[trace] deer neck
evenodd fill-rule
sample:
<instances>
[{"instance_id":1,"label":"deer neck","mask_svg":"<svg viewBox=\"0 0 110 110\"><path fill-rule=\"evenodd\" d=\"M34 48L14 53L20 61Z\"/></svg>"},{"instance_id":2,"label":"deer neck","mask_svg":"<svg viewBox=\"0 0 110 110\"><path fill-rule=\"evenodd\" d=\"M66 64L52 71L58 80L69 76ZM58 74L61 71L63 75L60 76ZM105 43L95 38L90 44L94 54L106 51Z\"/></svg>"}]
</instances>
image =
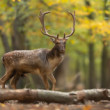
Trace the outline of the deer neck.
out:
<instances>
[{"instance_id":1,"label":"deer neck","mask_svg":"<svg viewBox=\"0 0 110 110\"><path fill-rule=\"evenodd\" d=\"M64 57L64 53L60 53L56 47L55 46L48 52L47 57L49 64L53 71L54 71L59 64L63 61Z\"/></svg>"},{"instance_id":2,"label":"deer neck","mask_svg":"<svg viewBox=\"0 0 110 110\"><path fill-rule=\"evenodd\" d=\"M50 51L49 50L47 57L48 55L48 59L57 59L65 56L63 55L66 53L61 53L55 45Z\"/></svg>"}]
</instances>

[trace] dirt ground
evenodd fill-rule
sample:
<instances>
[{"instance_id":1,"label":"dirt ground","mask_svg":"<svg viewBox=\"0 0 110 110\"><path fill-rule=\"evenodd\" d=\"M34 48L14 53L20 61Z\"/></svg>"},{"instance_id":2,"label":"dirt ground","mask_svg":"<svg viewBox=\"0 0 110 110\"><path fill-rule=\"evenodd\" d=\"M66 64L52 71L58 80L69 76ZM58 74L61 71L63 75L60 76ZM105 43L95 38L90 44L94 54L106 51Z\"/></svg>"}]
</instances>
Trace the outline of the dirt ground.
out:
<instances>
[{"instance_id":1,"label":"dirt ground","mask_svg":"<svg viewBox=\"0 0 110 110\"><path fill-rule=\"evenodd\" d=\"M76 104L68 105L51 103L49 104L44 103L32 104L24 104L10 103L0 103L0 110L110 110L110 102L105 102L103 103L99 102L97 103L92 104L88 104L84 105L86 104L82 104L74 105Z\"/></svg>"}]
</instances>

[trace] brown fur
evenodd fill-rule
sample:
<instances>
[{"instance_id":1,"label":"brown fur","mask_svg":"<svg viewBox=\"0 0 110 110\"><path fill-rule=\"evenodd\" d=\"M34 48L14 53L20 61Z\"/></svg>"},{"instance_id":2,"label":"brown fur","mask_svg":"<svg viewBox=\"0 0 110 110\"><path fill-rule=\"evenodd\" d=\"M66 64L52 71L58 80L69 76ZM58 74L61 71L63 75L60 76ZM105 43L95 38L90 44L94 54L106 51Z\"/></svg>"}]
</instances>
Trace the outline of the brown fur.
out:
<instances>
[{"instance_id":1,"label":"brown fur","mask_svg":"<svg viewBox=\"0 0 110 110\"><path fill-rule=\"evenodd\" d=\"M3 59L3 63L6 69L6 73L5 74L0 80L0 84L2 84L2 88L5 88L5 84L7 80L11 79L10 83L12 88L14 89L16 88L16 84L20 77L24 76L24 74L28 73L39 74L44 82L46 89L49 89L48 80L48 78L52 81L53 85L52 89L54 90L55 89L55 85L56 81L53 75L51 74L61 62L62 61L64 57L64 53L65 53L63 48L65 48L65 45L63 41L62 43L57 44L56 42L55 45L52 50L47 49L43 49L29 50L22 50L9 52L5 54L4 53Z\"/></svg>"},{"instance_id":2,"label":"brown fur","mask_svg":"<svg viewBox=\"0 0 110 110\"><path fill-rule=\"evenodd\" d=\"M5 84L7 80L11 79L10 83L12 88L16 89L16 84L20 77L27 73L39 74L44 82L46 89L49 89L48 81L48 77L52 82L53 86L52 89L55 90L55 87L56 81L52 73L61 62L62 61L64 57L66 41L75 31L75 13L74 11L74 16L72 13L68 12L72 17L73 19L73 25L72 32L68 35L64 34L64 38L63 39L59 39L59 35L55 36L54 35L50 35L46 29L44 23L44 16L51 12L43 12L45 13L40 12L39 17L40 21L42 25L42 29L41 30L43 34L49 36L54 43L55 45L52 50L45 49L27 50L14 51L6 53L2 58L4 66L5 66L6 72L4 76L0 79L0 83L2 86L2 88L5 88Z\"/></svg>"}]
</instances>

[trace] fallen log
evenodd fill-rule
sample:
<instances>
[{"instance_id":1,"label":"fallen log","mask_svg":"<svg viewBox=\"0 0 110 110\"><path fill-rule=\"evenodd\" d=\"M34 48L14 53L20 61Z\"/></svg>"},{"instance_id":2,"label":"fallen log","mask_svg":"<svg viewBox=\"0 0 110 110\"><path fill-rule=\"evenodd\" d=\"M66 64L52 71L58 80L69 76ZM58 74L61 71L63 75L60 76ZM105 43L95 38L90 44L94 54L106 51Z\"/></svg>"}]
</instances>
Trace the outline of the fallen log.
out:
<instances>
[{"instance_id":1,"label":"fallen log","mask_svg":"<svg viewBox=\"0 0 110 110\"><path fill-rule=\"evenodd\" d=\"M78 91L66 92L52 91L46 90L42 90L36 89L38 90L31 89L33 90L29 89L19 89L15 90L7 89L0 89L0 102L3 102L11 100L18 100L20 102L30 102L32 103L40 101L45 102L51 103L52 102L56 103L71 104L75 103L82 102L85 100L92 100L96 101L105 100L110 100L110 89L98 89L84 90Z\"/></svg>"}]
</instances>

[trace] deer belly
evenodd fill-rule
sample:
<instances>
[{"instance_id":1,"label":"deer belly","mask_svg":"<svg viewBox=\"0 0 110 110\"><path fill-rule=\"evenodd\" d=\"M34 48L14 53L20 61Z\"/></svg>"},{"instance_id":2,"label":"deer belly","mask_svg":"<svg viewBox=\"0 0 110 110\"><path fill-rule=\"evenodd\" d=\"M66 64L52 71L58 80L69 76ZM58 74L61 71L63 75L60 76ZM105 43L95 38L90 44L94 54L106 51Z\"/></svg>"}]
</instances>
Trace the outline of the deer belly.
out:
<instances>
[{"instance_id":1,"label":"deer belly","mask_svg":"<svg viewBox=\"0 0 110 110\"><path fill-rule=\"evenodd\" d=\"M32 72L36 74L41 74L41 72L39 68L36 69Z\"/></svg>"},{"instance_id":2,"label":"deer belly","mask_svg":"<svg viewBox=\"0 0 110 110\"><path fill-rule=\"evenodd\" d=\"M37 64L27 63L26 63L22 61L19 61L21 62L15 65L15 69L19 70L20 71L26 71L28 73L40 73L40 69L38 65Z\"/></svg>"}]
</instances>

